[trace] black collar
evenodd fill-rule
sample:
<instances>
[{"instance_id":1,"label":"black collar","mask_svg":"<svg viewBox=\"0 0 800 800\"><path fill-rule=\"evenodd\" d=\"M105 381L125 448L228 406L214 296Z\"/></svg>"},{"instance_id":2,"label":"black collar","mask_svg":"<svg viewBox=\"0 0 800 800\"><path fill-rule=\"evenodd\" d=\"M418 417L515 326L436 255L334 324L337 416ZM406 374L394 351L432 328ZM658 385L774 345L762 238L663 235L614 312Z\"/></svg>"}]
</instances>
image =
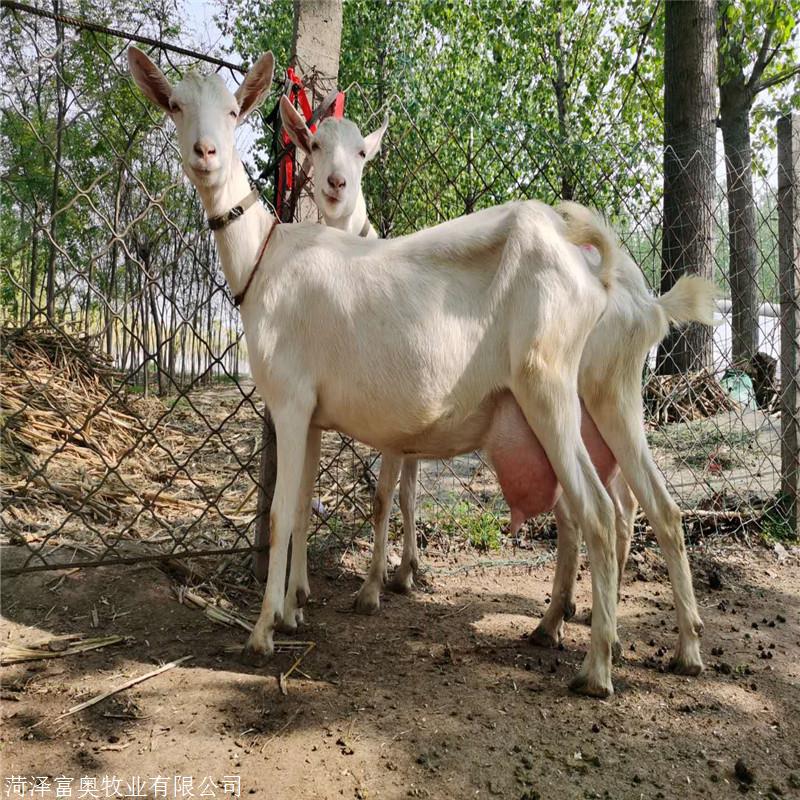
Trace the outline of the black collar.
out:
<instances>
[{"instance_id":1,"label":"black collar","mask_svg":"<svg viewBox=\"0 0 800 800\"><path fill-rule=\"evenodd\" d=\"M253 189L241 202L220 216L212 217L208 219L208 226L213 231L220 230L243 215L259 198L259 193L257 189Z\"/></svg>"}]
</instances>

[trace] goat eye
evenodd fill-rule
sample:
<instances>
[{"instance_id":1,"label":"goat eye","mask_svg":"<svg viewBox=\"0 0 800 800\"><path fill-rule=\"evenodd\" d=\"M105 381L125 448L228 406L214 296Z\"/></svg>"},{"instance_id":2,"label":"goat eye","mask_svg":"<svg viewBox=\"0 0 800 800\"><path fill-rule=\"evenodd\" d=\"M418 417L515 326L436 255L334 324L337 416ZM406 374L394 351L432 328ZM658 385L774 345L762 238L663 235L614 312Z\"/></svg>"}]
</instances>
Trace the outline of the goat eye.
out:
<instances>
[{"instance_id":1,"label":"goat eye","mask_svg":"<svg viewBox=\"0 0 800 800\"><path fill-rule=\"evenodd\" d=\"M313 142L311 146L312 151L316 151L320 149L319 143Z\"/></svg>"},{"instance_id":2,"label":"goat eye","mask_svg":"<svg viewBox=\"0 0 800 800\"><path fill-rule=\"evenodd\" d=\"M231 118L236 119L238 118L238 112L235 110L231 110L229 113Z\"/></svg>"},{"instance_id":3,"label":"goat eye","mask_svg":"<svg viewBox=\"0 0 800 800\"><path fill-rule=\"evenodd\" d=\"M362 158L366 158L366 154L365 150L361 150L360 152L359 150L359 156Z\"/></svg>"},{"instance_id":4,"label":"goat eye","mask_svg":"<svg viewBox=\"0 0 800 800\"><path fill-rule=\"evenodd\" d=\"M170 106L170 111L173 113L179 113L181 110L180 106L174 103L173 102Z\"/></svg>"}]
</instances>

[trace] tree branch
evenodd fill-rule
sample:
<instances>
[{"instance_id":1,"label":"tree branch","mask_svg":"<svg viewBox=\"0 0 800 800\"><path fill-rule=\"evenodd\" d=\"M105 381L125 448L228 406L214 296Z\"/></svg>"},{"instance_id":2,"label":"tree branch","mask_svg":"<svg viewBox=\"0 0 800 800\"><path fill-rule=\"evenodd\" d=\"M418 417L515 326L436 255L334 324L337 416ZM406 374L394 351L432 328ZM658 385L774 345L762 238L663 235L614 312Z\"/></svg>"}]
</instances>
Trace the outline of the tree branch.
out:
<instances>
[{"instance_id":1,"label":"tree branch","mask_svg":"<svg viewBox=\"0 0 800 800\"><path fill-rule=\"evenodd\" d=\"M775 30L775 16L777 9L774 3L760 48L749 79L746 85L748 92L755 93L755 88L764 70L769 62L774 56L777 48L768 56L771 40Z\"/></svg>"},{"instance_id":2,"label":"tree branch","mask_svg":"<svg viewBox=\"0 0 800 800\"><path fill-rule=\"evenodd\" d=\"M570 44L573 54L573 61L569 76L567 79L567 86L571 86L575 79L578 67L577 63L578 59L579 45L583 38L589 18L592 12L595 0L591 0L588 5L586 12L581 23L578 36Z\"/></svg>"},{"instance_id":3,"label":"tree branch","mask_svg":"<svg viewBox=\"0 0 800 800\"><path fill-rule=\"evenodd\" d=\"M780 83L797 74L800 74L800 65L796 65L783 71L764 81L759 82L754 88L753 93L756 94L763 90Z\"/></svg>"}]
</instances>

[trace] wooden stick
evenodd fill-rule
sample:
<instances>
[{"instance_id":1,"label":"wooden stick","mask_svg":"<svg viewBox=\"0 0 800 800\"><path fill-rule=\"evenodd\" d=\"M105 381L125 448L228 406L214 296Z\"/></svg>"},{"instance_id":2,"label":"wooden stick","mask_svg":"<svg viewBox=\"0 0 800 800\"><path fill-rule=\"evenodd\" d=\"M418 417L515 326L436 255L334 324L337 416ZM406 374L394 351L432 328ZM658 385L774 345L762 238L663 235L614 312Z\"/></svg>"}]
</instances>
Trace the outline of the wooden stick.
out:
<instances>
[{"instance_id":1,"label":"wooden stick","mask_svg":"<svg viewBox=\"0 0 800 800\"><path fill-rule=\"evenodd\" d=\"M80 704L73 707L53 720L55 722L67 717L94 705L111 696L149 679L161 674L185 662L194 656L188 655L181 658L163 665L155 670L130 680L121 685L110 690L102 693Z\"/></svg>"},{"instance_id":2,"label":"wooden stick","mask_svg":"<svg viewBox=\"0 0 800 800\"><path fill-rule=\"evenodd\" d=\"M309 641L307 647L296 659L290 667L288 671L279 675L279 686L280 690L284 695L288 695L288 686L287 682L289 677L297 668L302 661L315 646L315 641Z\"/></svg>"},{"instance_id":3,"label":"wooden stick","mask_svg":"<svg viewBox=\"0 0 800 800\"><path fill-rule=\"evenodd\" d=\"M61 650L42 650L32 647L21 645L8 645L0 654L0 665L6 665L36 660L60 658L120 643L125 640L123 636L113 635L105 637L87 640L71 646L66 646ZM69 641L68 637L55 637L51 642L62 642ZM38 647L46 646L49 642L38 645Z\"/></svg>"}]
</instances>

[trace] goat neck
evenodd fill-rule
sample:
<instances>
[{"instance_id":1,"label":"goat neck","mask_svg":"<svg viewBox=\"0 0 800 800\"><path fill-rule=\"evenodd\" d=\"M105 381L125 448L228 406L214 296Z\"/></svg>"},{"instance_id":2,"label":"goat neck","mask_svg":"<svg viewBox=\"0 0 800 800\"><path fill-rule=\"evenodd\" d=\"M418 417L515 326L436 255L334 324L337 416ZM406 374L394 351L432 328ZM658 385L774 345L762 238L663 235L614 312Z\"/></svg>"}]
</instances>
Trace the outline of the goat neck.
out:
<instances>
[{"instance_id":1,"label":"goat neck","mask_svg":"<svg viewBox=\"0 0 800 800\"><path fill-rule=\"evenodd\" d=\"M244 287L250 275L263 242L272 224L273 216L259 203L255 203L242 215L214 233L217 248L225 277L232 295L240 292ZM234 153L228 178L221 186L213 188L195 185L208 217L219 216L241 202L251 191L249 180L238 154Z\"/></svg>"}]
</instances>

